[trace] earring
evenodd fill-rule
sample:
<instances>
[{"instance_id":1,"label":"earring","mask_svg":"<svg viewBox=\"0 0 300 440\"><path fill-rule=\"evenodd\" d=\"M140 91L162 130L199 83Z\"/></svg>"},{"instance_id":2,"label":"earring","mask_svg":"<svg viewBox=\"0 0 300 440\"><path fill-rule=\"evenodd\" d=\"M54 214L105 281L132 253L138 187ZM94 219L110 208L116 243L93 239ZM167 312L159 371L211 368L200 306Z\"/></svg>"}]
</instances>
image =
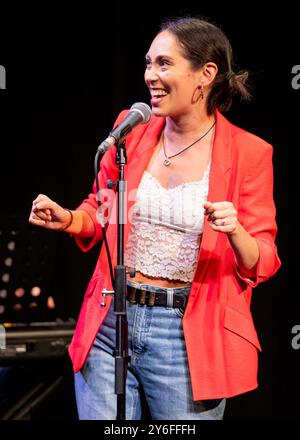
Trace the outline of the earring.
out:
<instances>
[{"instance_id":1,"label":"earring","mask_svg":"<svg viewBox=\"0 0 300 440\"><path fill-rule=\"evenodd\" d=\"M192 98L192 102L195 103L197 103L200 99L204 100L204 86L202 82L201 81L201 85L197 87L194 91Z\"/></svg>"},{"instance_id":2,"label":"earring","mask_svg":"<svg viewBox=\"0 0 300 440\"><path fill-rule=\"evenodd\" d=\"M204 98L204 86L202 81L201 84L200 88L201 90L200 89L201 97L203 100Z\"/></svg>"}]
</instances>

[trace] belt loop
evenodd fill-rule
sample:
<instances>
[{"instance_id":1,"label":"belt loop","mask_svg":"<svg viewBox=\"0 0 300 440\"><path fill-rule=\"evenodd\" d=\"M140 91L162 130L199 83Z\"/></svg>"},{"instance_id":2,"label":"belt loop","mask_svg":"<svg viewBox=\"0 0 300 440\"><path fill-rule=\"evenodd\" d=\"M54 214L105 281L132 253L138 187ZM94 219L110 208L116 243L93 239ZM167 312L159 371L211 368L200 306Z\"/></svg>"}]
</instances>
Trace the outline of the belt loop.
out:
<instances>
[{"instance_id":1,"label":"belt loop","mask_svg":"<svg viewBox=\"0 0 300 440\"><path fill-rule=\"evenodd\" d=\"M167 288L167 308L173 308L173 301L174 289L172 288Z\"/></svg>"},{"instance_id":2,"label":"belt loop","mask_svg":"<svg viewBox=\"0 0 300 440\"><path fill-rule=\"evenodd\" d=\"M127 286L127 298L130 303L135 304L137 303L136 298L136 288L132 286Z\"/></svg>"},{"instance_id":3,"label":"belt loop","mask_svg":"<svg viewBox=\"0 0 300 440\"><path fill-rule=\"evenodd\" d=\"M150 291L149 294L149 299L148 306L154 306L155 304L155 293L154 291Z\"/></svg>"},{"instance_id":4,"label":"belt loop","mask_svg":"<svg viewBox=\"0 0 300 440\"><path fill-rule=\"evenodd\" d=\"M146 301L146 293L148 293L144 290L140 290L140 293L139 304L144 305L145 305Z\"/></svg>"}]
</instances>

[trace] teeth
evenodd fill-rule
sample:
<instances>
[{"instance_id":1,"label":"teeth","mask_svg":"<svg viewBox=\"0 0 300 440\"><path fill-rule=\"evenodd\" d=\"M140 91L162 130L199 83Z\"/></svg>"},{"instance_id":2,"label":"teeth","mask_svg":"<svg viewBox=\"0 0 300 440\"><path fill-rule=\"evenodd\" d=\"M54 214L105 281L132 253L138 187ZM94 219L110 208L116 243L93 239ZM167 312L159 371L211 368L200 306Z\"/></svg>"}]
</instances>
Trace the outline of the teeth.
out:
<instances>
[{"instance_id":1,"label":"teeth","mask_svg":"<svg viewBox=\"0 0 300 440\"><path fill-rule=\"evenodd\" d=\"M166 96L167 94L167 92L163 90L152 90L152 96L155 97Z\"/></svg>"}]
</instances>

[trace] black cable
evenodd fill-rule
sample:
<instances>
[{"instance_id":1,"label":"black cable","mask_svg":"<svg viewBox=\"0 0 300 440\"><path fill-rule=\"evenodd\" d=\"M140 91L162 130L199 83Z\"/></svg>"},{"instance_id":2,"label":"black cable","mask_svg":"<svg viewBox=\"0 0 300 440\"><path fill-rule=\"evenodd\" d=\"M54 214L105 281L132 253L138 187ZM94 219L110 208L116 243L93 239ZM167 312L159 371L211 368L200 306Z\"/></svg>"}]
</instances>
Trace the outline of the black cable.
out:
<instances>
[{"instance_id":1,"label":"black cable","mask_svg":"<svg viewBox=\"0 0 300 440\"><path fill-rule=\"evenodd\" d=\"M99 170L98 163L99 165L102 158L100 160L99 158L100 154L103 155L98 149L97 152L95 156L94 167L95 178L96 188L96 198L98 206L98 213L100 221L100 227L101 225L103 239L105 246L108 261L112 286L114 290L114 277L111 257L108 245L106 234L106 230L105 226L103 226L101 221L102 217L101 208L100 191L99 178Z\"/></svg>"}]
</instances>

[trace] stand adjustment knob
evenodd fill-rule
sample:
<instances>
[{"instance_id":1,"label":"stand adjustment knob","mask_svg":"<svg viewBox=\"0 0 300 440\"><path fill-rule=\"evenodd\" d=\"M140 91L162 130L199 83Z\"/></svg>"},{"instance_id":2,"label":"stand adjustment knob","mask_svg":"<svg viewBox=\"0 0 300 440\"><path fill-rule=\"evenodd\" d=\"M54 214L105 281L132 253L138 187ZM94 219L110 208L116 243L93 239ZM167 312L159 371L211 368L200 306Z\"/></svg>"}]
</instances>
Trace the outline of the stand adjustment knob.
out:
<instances>
[{"instance_id":1,"label":"stand adjustment knob","mask_svg":"<svg viewBox=\"0 0 300 440\"><path fill-rule=\"evenodd\" d=\"M102 293L102 299L101 304L100 302L101 307L106 307L106 296L109 295L114 295L115 293L115 291L113 290L108 290L105 288L103 288Z\"/></svg>"},{"instance_id":2,"label":"stand adjustment knob","mask_svg":"<svg viewBox=\"0 0 300 440\"><path fill-rule=\"evenodd\" d=\"M129 271L126 271L126 275L127 274L131 277L129 278L134 278L136 274L136 269L133 267L129 268Z\"/></svg>"},{"instance_id":3,"label":"stand adjustment knob","mask_svg":"<svg viewBox=\"0 0 300 440\"><path fill-rule=\"evenodd\" d=\"M107 182L107 188L112 189L115 185L116 187L116 181L115 183L112 179L108 179Z\"/></svg>"}]
</instances>

